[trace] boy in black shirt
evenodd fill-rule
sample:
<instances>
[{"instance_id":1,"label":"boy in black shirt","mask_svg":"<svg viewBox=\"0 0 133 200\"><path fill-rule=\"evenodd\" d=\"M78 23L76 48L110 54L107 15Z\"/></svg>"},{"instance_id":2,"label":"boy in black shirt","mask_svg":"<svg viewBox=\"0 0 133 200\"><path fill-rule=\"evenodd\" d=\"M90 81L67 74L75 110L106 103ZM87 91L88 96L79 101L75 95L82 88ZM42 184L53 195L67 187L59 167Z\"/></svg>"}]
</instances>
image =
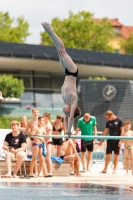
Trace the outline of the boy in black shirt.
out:
<instances>
[{"instance_id":1,"label":"boy in black shirt","mask_svg":"<svg viewBox=\"0 0 133 200\"><path fill-rule=\"evenodd\" d=\"M8 178L12 178L11 169L11 159L15 157L17 157L17 159L13 174L13 177L16 178L17 178L17 175L16 175L22 163L23 158L25 157L26 143L26 139L25 135L21 132L19 130L19 122L14 120L14 121L11 122L11 126L12 132L6 135L2 148L5 150L7 150L6 154L6 158L7 174L2 177Z\"/></svg>"},{"instance_id":2,"label":"boy in black shirt","mask_svg":"<svg viewBox=\"0 0 133 200\"><path fill-rule=\"evenodd\" d=\"M105 113L105 117L106 117L108 121L106 123L106 128L104 130L102 135L105 136L109 131L109 136L121 136L122 132L124 131L124 127L123 122L120 118L116 117L113 112L109 110ZM107 172L107 168L110 161L110 157L112 153L113 150L114 152L114 163L113 161L114 165L113 174L117 173L116 172L116 168L117 168L119 152L120 152L121 141L117 140L107 140L106 156L105 165L105 166L101 173L105 173ZM100 146L102 143L102 141L100 141Z\"/></svg>"}]
</instances>

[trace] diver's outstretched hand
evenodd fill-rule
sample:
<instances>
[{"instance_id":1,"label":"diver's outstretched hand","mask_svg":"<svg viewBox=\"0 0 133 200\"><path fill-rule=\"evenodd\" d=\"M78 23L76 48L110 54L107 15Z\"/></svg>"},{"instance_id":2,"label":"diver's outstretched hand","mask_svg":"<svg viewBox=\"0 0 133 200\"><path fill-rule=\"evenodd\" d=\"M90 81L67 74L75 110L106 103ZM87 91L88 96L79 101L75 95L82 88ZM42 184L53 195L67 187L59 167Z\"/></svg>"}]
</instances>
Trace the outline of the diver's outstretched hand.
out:
<instances>
[{"instance_id":1,"label":"diver's outstretched hand","mask_svg":"<svg viewBox=\"0 0 133 200\"><path fill-rule=\"evenodd\" d=\"M72 134L71 132L66 132L66 136L67 134L69 139L70 138Z\"/></svg>"}]
</instances>

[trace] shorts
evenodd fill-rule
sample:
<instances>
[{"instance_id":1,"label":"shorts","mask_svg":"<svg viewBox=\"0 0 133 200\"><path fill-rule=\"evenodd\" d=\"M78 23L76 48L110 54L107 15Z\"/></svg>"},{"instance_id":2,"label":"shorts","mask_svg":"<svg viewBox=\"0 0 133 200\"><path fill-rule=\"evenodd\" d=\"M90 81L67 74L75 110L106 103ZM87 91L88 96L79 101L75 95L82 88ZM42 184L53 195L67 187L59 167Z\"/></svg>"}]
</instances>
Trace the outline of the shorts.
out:
<instances>
[{"instance_id":1,"label":"shorts","mask_svg":"<svg viewBox=\"0 0 133 200\"><path fill-rule=\"evenodd\" d=\"M41 148L44 146L40 143L37 143L35 142L31 145L34 146L39 146L37 147Z\"/></svg>"},{"instance_id":2,"label":"shorts","mask_svg":"<svg viewBox=\"0 0 133 200\"><path fill-rule=\"evenodd\" d=\"M93 150L93 141L89 141L81 140L81 152L86 152L86 150L92 152Z\"/></svg>"},{"instance_id":3,"label":"shorts","mask_svg":"<svg viewBox=\"0 0 133 200\"><path fill-rule=\"evenodd\" d=\"M106 154L112 154L112 151L114 151L114 154L119 155L120 151L120 147L118 147L118 145L119 141L115 141L109 140L107 141Z\"/></svg>"},{"instance_id":4,"label":"shorts","mask_svg":"<svg viewBox=\"0 0 133 200\"><path fill-rule=\"evenodd\" d=\"M64 143L63 142L62 138L58 139L52 138L53 142L52 145L55 145L60 146Z\"/></svg>"}]
</instances>

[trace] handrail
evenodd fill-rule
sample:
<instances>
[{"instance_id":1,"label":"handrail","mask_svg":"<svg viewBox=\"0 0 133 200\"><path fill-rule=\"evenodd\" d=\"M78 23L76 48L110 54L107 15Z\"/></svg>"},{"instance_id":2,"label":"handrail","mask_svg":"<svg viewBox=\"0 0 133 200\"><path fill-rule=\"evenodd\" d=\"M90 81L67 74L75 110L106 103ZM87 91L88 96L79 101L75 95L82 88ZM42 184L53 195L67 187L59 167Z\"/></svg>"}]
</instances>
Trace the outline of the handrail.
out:
<instances>
[{"instance_id":1,"label":"handrail","mask_svg":"<svg viewBox=\"0 0 133 200\"><path fill-rule=\"evenodd\" d=\"M71 136L67 135L31 135L33 134L29 135L30 138L30 136L34 137L32 136L36 137L51 138L49 137L56 138L65 138L80 139L98 139L102 140L106 139L111 140L133 140L133 136L100 136L96 135L98 136L91 135L85 136L87 135L69 135Z\"/></svg>"}]
</instances>

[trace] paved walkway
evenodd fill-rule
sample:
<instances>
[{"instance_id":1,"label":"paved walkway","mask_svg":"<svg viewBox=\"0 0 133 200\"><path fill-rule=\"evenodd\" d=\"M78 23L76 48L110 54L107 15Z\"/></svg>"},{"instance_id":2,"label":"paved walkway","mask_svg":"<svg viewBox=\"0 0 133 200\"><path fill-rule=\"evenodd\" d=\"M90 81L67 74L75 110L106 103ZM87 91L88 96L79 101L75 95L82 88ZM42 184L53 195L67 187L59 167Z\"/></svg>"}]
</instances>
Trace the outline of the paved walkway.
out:
<instances>
[{"instance_id":1,"label":"paved walkway","mask_svg":"<svg viewBox=\"0 0 133 200\"><path fill-rule=\"evenodd\" d=\"M125 169L123 169L123 164L121 163L118 164L118 169L116 174L112 174L112 170L111 163L108 168L108 172L103 174L99 173L103 168L104 167L104 163L98 163L96 167L96 164L93 164L91 168L91 170L93 171L89 172L82 173L83 177L68 176L66 177L55 176L51 178L44 178L42 177L26 179L14 178L7 179L9 178L2 178L1 177L0 182L53 182L72 183L88 183L99 184L109 186L113 186L117 187L128 188L128 190L130 186L133 185L133 177L131 174L131 170L129 170L129 175L126 175Z\"/></svg>"}]
</instances>

